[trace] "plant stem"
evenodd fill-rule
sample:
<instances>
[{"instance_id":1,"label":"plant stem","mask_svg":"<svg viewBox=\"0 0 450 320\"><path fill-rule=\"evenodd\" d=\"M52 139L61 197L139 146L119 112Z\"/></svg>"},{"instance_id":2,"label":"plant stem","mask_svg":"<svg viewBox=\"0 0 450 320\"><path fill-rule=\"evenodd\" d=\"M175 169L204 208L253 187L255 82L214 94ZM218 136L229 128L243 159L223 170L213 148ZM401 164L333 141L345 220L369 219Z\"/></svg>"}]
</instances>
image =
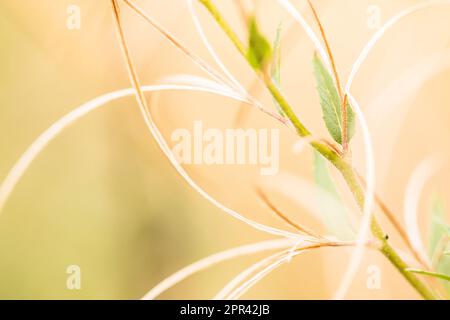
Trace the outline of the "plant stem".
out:
<instances>
[{"instance_id":1,"label":"plant stem","mask_svg":"<svg viewBox=\"0 0 450 320\"><path fill-rule=\"evenodd\" d=\"M419 252L415 249L410 240L406 231L399 221L395 215L384 202L376 193L374 197L377 204L389 221L394 227L397 231L404 242L415 258L422 266L424 268L431 271L431 265L425 260L423 258ZM358 177L361 182L363 187L366 188L366 183L363 177L358 173Z\"/></svg>"},{"instance_id":2,"label":"plant stem","mask_svg":"<svg viewBox=\"0 0 450 320\"><path fill-rule=\"evenodd\" d=\"M268 76L264 76L263 80L266 86L274 98L280 106L286 116L294 126L298 134L302 137L306 137L311 135L310 131L308 130L298 118L293 110L287 101L278 88Z\"/></svg>"},{"instance_id":3,"label":"plant stem","mask_svg":"<svg viewBox=\"0 0 450 320\"><path fill-rule=\"evenodd\" d=\"M432 300L436 299L435 295L428 289L428 287L413 274L407 270L409 267L401 258L392 246L388 243L388 237L373 215L371 222L371 229L372 233L381 243L380 251L396 268L404 277L417 291L424 298L428 300ZM345 161L341 159L342 162L339 167L333 162L332 163L338 168L345 180L361 210L365 209L364 208L365 197L364 192L358 180L355 170Z\"/></svg>"},{"instance_id":4,"label":"plant stem","mask_svg":"<svg viewBox=\"0 0 450 320\"><path fill-rule=\"evenodd\" d=\"M266 204L269 209L273 212L282 220L287 224L289 225L298 231L322 240L327 240L321 236L317 233L302 225L292 220L279 209L270 201L268 196L264 193L262 189L258 188L257 187L256 192L260 199Z\"/></svg>"},{"instance_id":5,"label":"plant stem","mask_svg":"<svg viewBox=\"0 0 450 320\"><path fill-rule=\"evenodd\" d=\"M396 268L419 294L426 299L437 299L434 295L422 281L413 274L407 271L408 266L389 243L388 238L373 215L371 223L371 229L372 233L381 243L380 251ZM340 172L352 193L354 198L361 210L364 210L365 198L365 194L358 180L357 175L351 164L349 163L327 145L313 140L310 145L314 148L336 167ZM268 76L263 74L262 76L267 88L283 110L286 116L294 126L299 136L304 137L311 135L311 133L306 127L298 118L290 105L277 87ZM217 8L210 0L199 0L210 13L238 50L248 62L247 55L247 49Z\"/></svg>"},{"instance_id":6,"label":"plant stem","mask_svg":"<svg viewBox=\"0 0 450 320\"><path fill-rule=\"evenodd\" d=\"M210 13L217 23L226 34L235 46L240 53L241 53L245 58L247 54L247 50L245 45L241 42L239 38L228 23L224 18L216 6L209 0L199 0L205 7Z\"/></svg>"}]
</instances>

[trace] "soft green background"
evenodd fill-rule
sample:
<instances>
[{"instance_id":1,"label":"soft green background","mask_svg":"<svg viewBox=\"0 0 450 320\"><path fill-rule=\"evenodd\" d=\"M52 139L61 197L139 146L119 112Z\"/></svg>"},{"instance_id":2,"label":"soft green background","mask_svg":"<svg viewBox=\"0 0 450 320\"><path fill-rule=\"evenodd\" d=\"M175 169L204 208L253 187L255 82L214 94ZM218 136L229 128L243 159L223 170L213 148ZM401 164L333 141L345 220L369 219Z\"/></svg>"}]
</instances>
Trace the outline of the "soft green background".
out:
<instances>
[{"instance_id":1,"label":"soft green background","mask_svg":"<svg viewBox=\"0 0 450 320\"><path fill-rule=\"evenodd\" d=\"M261 235L239 224L205 201L188 187L170 166L146 130L134 100L130 98L115 102L87 116L63 132L35 161L17 186L0 217L0 299L94 298L117 299L137 299L165 277L190 263L216 251L262 239ZM33 1L8 1L0 3L0 179L4 177L19 156L34 139L56 120L77 106L103 93L128 86L128 81L115 40L108 2L79 1L83 10L83 27L78 32L65 29L66 7L69 1ZM167 298L210 298L234 275L253 260L242 259L237 263L225 264L211 272L194 277L163 296ZM66 269L70 265L80 265L82 290L68 290ZM298 294L287 289L269 293L271 297L290 297ZM293 279L280 276L270 280L279 288ZM151 81L159 72L143 72L144 81ZM154 58L174 51L166 46ZM268 295L268 291L257 290L255 297ZM310 296L320 293L304 293Z\"/></svg>"},{"instance_id":2,"label":"soft green background","mask_svg":"<svg viewBox=\"0 0 450 320\"><path fill-rule=\"evenodd\" d=\"M71 127L52 143L31 167L17 187L0 218L0 298L139 298L156 282L190 261L194 256L199 257L211 250L210 244L201 241L201 237L210 238L198 220L201 203L184 185L167 163L146 131L131 99L111 104L106 108L90 115ZM111 85L95 81L101 71L92 69L92 74L71 71L67 64L74 59L66 56L71 48L49 48L40 44L38 37L46 30L29 32L30 21L23 25L9 9L0 4L0 177L4 176L15 160L32 140L56 119L76 106L100 93L106 92ZM82 274L82 291L66 290L66 267L72 264L80 265ZM71 34L62 27L60 37L73 37L74 47L84 33ZM44 27L36 16L29 15L39 26ZM64 9L63 5L54 9Z\"/></svg>"}]
</instances>

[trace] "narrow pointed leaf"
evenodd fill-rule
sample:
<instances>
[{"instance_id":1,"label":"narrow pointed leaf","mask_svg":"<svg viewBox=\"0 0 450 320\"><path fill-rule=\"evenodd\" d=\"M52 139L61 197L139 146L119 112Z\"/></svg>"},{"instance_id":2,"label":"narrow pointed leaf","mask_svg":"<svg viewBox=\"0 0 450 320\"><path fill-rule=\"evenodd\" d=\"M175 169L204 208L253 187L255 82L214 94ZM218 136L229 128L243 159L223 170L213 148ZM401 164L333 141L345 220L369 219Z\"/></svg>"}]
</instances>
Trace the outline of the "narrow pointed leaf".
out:
<instances>
[{"instance_id":1,"label":"narrow pointed leaf","mask_svg":"<svg viewBox=\"0 0 450 320\"><path fill-rule=\"evenodd\" d=\"M321 60L316 53L313 60L314 74L316 79L317 89L319 94L321 107L322 107L323 117L326 126L331 136L337 143L342 144L342 128L341 101L336 87L332 77L321 61ZM349 103L347 105L347 133L349 142L355 133L355 114Z\"/></svg>"},{"instance_id":2,"label":"narrow pointed leaf","mask_svg":"<svg viewBox=\"0 0 450 320\"><path fill-rule=\"evenodd\" d=\"M414 269L409 268L405 270L412 273L414 273L429 276L437 278L442 280L449 281L450 281L450 276L445 274L433 272L425 271L426 270Z\"/></svg>"}]
</instances>

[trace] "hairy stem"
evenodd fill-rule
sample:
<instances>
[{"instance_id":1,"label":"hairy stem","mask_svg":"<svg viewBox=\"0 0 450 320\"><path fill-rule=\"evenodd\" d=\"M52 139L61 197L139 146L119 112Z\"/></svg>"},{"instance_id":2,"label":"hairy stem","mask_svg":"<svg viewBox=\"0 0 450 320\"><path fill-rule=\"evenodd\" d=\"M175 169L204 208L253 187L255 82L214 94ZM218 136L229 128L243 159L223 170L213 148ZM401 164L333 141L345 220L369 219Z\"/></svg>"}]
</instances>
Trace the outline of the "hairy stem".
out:
<instances>
[{"instance_id":1,"label":"hairy stem","mask_svg":"<svg viewBox=\"0 0 450 320\"><path fill-rule=\"evenodd\" d=\"M436 297L422 281L413 274L407 271L409 267L401 258L395 250L389 243L389 239L373 215L371 223L371 229L372 233L381 243L380 252L386 257L421 296L426 299L436 299ZM363 189L358 180L358 176L350 163L349 163L331 148L327 145L320 142L315 141L310 144L314 148L339 170L352 193L354 198L361 210L364 210L365 196ZM304 137L311 135L311 133L306 127L298 118L290 105L277 87L267 75L259 73L267 88L283 110L286 116L294 126L299 136ZM199 0L209 12L245 59L249 62L247 58L247 49L211 0Z\"/></svg>"},{"instance_id":2,"label":"hairy stem","mask_svg":"<svg viewBox=\"0 0 450 320\"><path fill-rule=\"evenodd\" d=\"M384 202L379 195L375 194L375 200L381 210L387 218L397 231L399 235L407 246L413 255L416 260L421 264L424 269L430 270L431 268L430 264L422 258L420 254L414 247L408 236L407 232L393 212L389 208ZM358 177L363 187L366 187L366 183L364 178L358 173Z\"/></svg>"},{"instance_id":3,"label":"hairy stem","mask_svg":"<svg viewBox=\"0 0 450 320\"><path fill-rule=\"evenodd\" d=\"M417 291L424 298L430 300L436 299L435 296L421 280L407 270L409 267L401 258L393 247L389 244L388 237L373 215L371 222L371 229L372 233L381 243L380 251L395 267L404 277ZM363 210L364 206L365 195L363 189L358 181L358 177L354 169L343 160L344 164L339 170L343 176L348 186L352 192L359 207Z\"/></svg>"}]
</instances>

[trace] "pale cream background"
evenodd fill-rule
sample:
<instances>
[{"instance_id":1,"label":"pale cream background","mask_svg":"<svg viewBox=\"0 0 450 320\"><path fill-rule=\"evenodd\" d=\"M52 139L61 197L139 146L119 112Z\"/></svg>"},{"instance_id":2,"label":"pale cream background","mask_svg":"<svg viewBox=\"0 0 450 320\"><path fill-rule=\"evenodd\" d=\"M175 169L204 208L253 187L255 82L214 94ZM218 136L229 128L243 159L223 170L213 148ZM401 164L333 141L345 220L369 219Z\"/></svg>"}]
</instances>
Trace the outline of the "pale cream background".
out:
<instances>
[{"instance_id":1,"label":"pale cream background","mask_svg":"<svg viewBox=\"0 0 450 320\"><path fill-rule=\"evenodd\" d=\"M38 159L19 185L0 218L0 298L139 298L156 283L187 264L222 249L270 238L228 217L191 190L173 170L146 131L134 100L130 98L115 102L85 118L62 134ZM5 0L0 5L0 37L2 45L0 56L0 177L4 176L22 151L51 123L80 104L98 95L130 85L114 34L109 0ZM377 190L401 218L405 186L414 168L426 157L440 154L445 160L449 153L450 95L449 47L450 33L450 5L417 13L396 26L376 47L356 79L353 91L367 116L375 148ZM345 269L350 252L340 249L326 249L304 255L278 270L248 293L245 298L331 298ZM345 81L355 59L374 31L367 27L369 5L379 5L382 23L400 10L420 1L385 0L316 0L315 4L329 36L341 76ZM282 88L301 118L316 134L326 136L312 74L313 46L301 29L295 25L283 44ZM177 73L205 75L141 19L124 6L123 11L127 33L142 83L149 84L166 75ZM201 94L165 93L151 109L166 136L175 128L190 127L193 120L202 119L210 127L229 127L239 107L232 101ZM255 168L193 168L189 171L209 191L229 205L250 217L273 226L284 227L254 196L253 189L257 172ZM348 298L418 298L398 273L376 253L367 253ZM192 50L212 62L196 33L184 0L147 0L137 2ZM256 256L227 263L186 281L162 297L167 298L210 298L234 275L255 260ZM251 71L203 10L198 10L213 44L233 74L247 87L254 79ZM293 155L291 149L296 137L283 128L282 169L311 180L311 154L309 150L300 156ZM288 30L293 20L271 0L260 0L257 13L265 33L272 39L280 20ZM426 188L419 208L423 237L427 236L427 216L431 193L437 189L448 202L449 166L445 166ZM65 290L65 267L70 264L79 264L83 272L83 289L78 292ZM277 197L279 205L297 219L321 231L321 226L307 213L281 197ZM65 27L68 4L78 4L82 11L82 26L80 31L70 31ZM382 269L382 290L372 291L366 289L366 267L375 264ZM230 0L217 1L243 38L246 32ZM246 127L278 127L274 122L252 110ZM363 145L359 129L352 150L359 169L364 170ZM313 20L303 1L293 1L312 24ZM261 99L270 107L271 99L263 92ZM394 243L403 246L397 237L392 236Z\"/></svg>"}]
</instances>

